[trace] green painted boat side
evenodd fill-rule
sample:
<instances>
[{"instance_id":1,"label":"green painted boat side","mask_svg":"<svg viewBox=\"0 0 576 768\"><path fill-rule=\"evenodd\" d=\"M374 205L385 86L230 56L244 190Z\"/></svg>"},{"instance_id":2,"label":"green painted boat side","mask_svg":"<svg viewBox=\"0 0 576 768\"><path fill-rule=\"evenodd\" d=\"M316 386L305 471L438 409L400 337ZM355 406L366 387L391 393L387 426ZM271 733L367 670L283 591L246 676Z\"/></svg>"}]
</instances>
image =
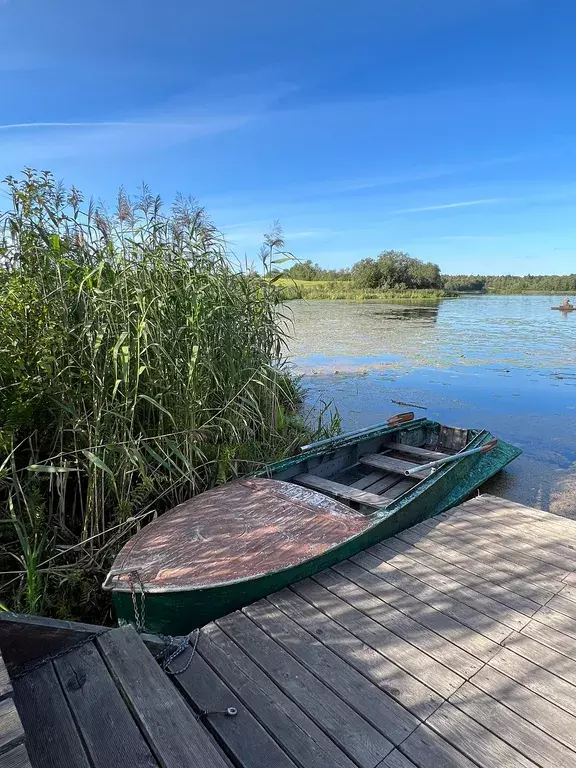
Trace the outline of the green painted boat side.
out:
<instances>
[{"instance_id":1,"label":"green painted boat side","mask_svg":"<svg viewBox=\"0 0 576 768\"><path fill-rule=\"evenodd\" d=\"M335 564L430 517L445 511L462 502L477 488L519 455L522 451L500 440L496 448L485 454L478 453L446 465L436 473L420 483L389 506L375 513L373 526L316 557L292 567L268 573L255 578L238 580L222 586L200 588L188 591L147 592L145 598L146 631L159 634L181 635ZM120 625L134 622L134 611L131 593L124 591L113 591L113 600ZM259 476L274 476L302 462L302 457L295 457L267 467ZM472 440L469 447L480 447L494 438L489 432L481 431ZM435 424L424 418L411 423L407 429L415 429ZM359 440L345 439L329 447L331 451ZM368 436L381 437L399 428L379 430ZM305 454L309 458L327 451Z\"/></svg>"}]
</instances>

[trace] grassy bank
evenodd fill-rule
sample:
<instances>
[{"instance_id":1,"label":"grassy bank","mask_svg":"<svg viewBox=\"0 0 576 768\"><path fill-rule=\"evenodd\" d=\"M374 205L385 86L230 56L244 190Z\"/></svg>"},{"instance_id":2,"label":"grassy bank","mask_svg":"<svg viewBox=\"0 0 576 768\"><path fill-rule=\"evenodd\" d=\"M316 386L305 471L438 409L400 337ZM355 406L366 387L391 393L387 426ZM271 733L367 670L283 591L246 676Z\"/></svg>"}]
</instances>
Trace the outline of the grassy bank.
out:
<instances>
[{"instance_id":1,"label":"grassy bank","mask_svg":"<svg viewBox=\"0 0 576 768\"><path fill-rule=\"evenodd\" d=\"M289 278L281 278L274 283L281 288L286 299L315 299L338 300L374 300L391 298L398 299L432 299L457 295L453 292L435 289L410 289L404 290L360 289L351 281L340 280L336 281L314 281L296 280Z\"/></svg>"},{"instance_id":2,"label":"grassy bank","mask_svg":"<svg viewBox=\"0 0 576 768\"><path fill-rule=\"evenodd\" d=\"M76 190L62 190L49 175L29 173L20 181L9 180L10 206L1 216L4 234L0 244L0 469L2 603L14 610L106 623L112 616L99 585L113 555L127 538L152 517L213 485L296 451L301 443L326 434L322 422L309 429L298 414L300 388L283 367L284 323L281 310L282 291L265 278L244 274L231 264L221 238L200 209L180 198L167 214L146 189L135 203L121 193L113 215L84 202ZM281 242L271 238L266 242L264 272L268 269Z\"/></svg>"}]
</instances>

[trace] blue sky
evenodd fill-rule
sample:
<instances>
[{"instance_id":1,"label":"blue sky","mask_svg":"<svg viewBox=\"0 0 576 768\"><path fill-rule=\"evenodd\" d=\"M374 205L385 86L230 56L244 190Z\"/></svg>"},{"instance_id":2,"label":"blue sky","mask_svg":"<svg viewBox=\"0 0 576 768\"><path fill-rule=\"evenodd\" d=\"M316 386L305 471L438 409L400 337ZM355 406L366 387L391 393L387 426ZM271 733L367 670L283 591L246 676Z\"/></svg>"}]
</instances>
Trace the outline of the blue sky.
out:
<instances>
[{"instance_id":1,"label":"blue sky","mask_svg":"<svg viewBox=\"0 0 576 768\"><path fill-rule=\"evenodd\" d=\"M100 0L97 4L47 0L0 0L0 175L15 174L26 165L46 169L89 194L111 201L120 183L134 191L143 179L167 201L178 191L194 195L206 207L238 255L255 255L263 233L276 218L283 224L289 248L298 256L337 268L392 247L438 263L446 273L559 273L576 270L576 5L570 0L362 0L350 3L321 0L293 0L289 2L214 0L208 3Z\"/></svg>"}]
</instances>

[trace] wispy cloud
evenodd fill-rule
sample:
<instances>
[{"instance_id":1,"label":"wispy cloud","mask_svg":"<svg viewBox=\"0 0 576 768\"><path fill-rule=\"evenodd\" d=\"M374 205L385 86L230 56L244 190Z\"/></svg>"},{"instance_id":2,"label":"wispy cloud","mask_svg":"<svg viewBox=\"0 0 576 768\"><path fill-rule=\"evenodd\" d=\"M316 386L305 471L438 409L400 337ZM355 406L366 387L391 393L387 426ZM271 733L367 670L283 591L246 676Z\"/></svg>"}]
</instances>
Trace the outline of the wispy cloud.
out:
<instances>
[{"instance_id":1,"label":"wispy cloud","mask_svg":"<svg viewBox=\"0 0 576 768\"><path fill-rule=\"evenodd\" d=\"M451 203L425 206L396 210L389 212L393 214L398 214L422 212L434 211L476 206L483 205L497 204L498 203L507 202L510 198L483 198L483 199L455 202Z\"/></svg>"}]
</instances>

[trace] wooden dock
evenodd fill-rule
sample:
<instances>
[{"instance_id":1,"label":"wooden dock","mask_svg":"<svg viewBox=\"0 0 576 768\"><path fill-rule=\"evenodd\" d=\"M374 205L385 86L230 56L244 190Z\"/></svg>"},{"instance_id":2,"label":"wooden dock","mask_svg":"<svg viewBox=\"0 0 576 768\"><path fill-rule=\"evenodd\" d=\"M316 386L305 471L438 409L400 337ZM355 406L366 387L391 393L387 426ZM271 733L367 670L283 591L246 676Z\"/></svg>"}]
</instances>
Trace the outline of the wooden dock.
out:
<instances>
[{"instance_id":1,"label":"wooden dock","mask_svg":"<svg viewBox=\"0 0 576 768\"><path fill-rule=\"evenodd\" d=\"M14 682L16 700L26 732L32 766L211 766L232 765L242 768L544 768L576 768L576 522L490 496L482 496L404 532L344 562L209 625L202 629L196 653L185 672L168 679L131 628L113 631ZM65 719L87 761L61 758ZM183 654L173 666L187 662Z\"/></svg>"}]
</instances>

